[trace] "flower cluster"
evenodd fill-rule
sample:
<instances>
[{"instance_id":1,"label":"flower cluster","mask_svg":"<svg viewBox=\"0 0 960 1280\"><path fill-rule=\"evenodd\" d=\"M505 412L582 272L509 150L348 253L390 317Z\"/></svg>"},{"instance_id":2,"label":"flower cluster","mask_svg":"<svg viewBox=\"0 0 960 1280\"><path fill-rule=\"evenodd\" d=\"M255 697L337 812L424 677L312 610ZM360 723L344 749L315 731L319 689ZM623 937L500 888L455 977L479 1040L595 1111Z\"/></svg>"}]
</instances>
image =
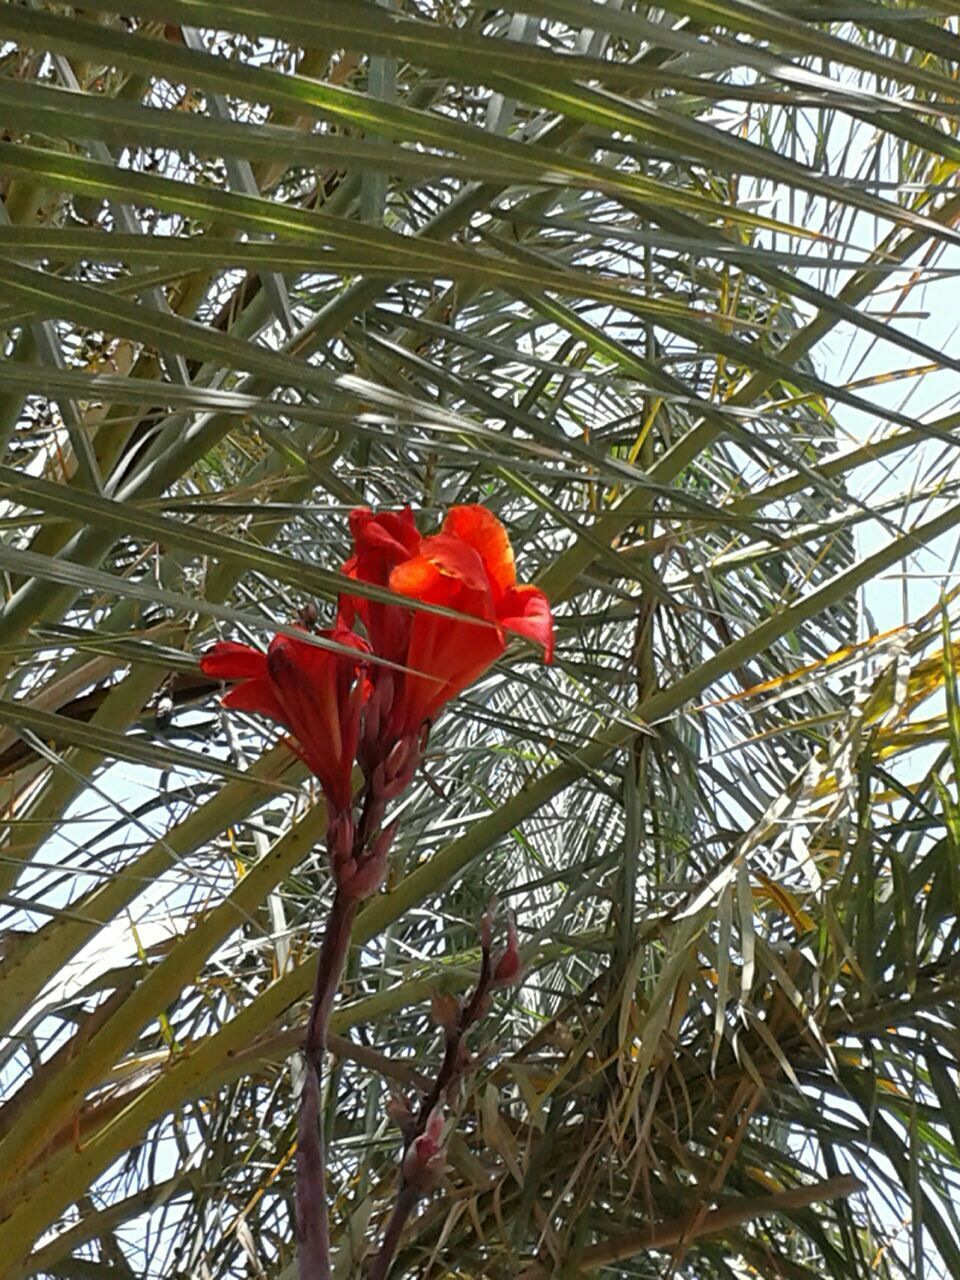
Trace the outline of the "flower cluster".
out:
<instances>
[{"instance_id":1,"label":"flower cluster","mask_svg":"<svg viewBox=\"0 0 960 1280\"><path fill-rule=\"evenodd\" d=\"M438 534L421 536L410 510L376 513L361 507L350 514L354 553L342 568L346 578L377 591L341 594L334 627L301 637L276 635L266 653L242 644L221 641L200 658L204 673L234 684L222 705L263 715L288 729L290 745L321 783L331 813L327 842L339 889L358 899L376 891L383 878L392 830L381 826L387 804L408 786L418 766L429 730L446 704L487 671L505 650L509 634L524 636L540 646L548 663L553 655L553 624L548 600L538 588L517 583L513 551L502 523L482 505L451 507ZM363 781L358 791L354 785L354 765L359 765Z\"/></svg>"}]
</instances>

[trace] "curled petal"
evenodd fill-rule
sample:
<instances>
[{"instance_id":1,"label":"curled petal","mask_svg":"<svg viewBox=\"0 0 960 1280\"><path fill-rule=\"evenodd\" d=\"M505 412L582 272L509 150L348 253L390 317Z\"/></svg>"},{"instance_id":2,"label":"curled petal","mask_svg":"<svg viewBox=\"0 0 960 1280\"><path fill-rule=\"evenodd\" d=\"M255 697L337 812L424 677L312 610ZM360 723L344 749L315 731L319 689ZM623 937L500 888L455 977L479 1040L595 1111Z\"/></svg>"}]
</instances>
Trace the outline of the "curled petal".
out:
<instances>
[{"instance_id":1,"label":"curled petal","mask_svg":"<svg viewBox=\"0 0 960 1280\"><path fill-rule=\"evenodd\" d=\"M434 580L440 588L444 596L466 588L467 592L490 598L492 611L492 598L491 581L479 551L459 539L442 533L424 540L419 556L399 567L395 574L401 574L411 566L423 560L429 561L437 576ZM430 596L407 590L402 593L429 600ZM432 602L441 603L447 602L442 598Z\"/></svg>"},{"instance_id":2,"label":"curled petal","mask_svg":"<svg viewBox=\"0 0 960 1280\"><path fill-rule=\"evenodd\" d=\"M227 641L222 641L215 644L200 657L199 663L202 671L208 676L225 680L236 680L257 679L266 675L266 657L264 653L248 645Z\"/></svg>"},{"instance_id":3,"label":"curled petal","mask_svg":"<svg viewBox=\"0 0 960 1280\"><path fill-rule=\"evenodd\" d=\"M503 598L497 619L504 629L532 640L543 648L545 663L551 663L554 655L554 626L548 599L542 591L531 585L522 585L511 588Z\"/></svg>"},{"instance_id":4,"label":"curled petal","mask_svg":"<svg viewBox=\"0 0 960 1280\"><path fill-rule=\"evenodd\" d=\"M443 524L443 533L462 542L476 551L482 560L486 574L493 585L497 597L516 584L516 572L514 555L507 532L501 522L483 505L474 504L451 507Z\"/></svg>"},{"instance_id":5,"label":"curled petal","mask_svg":"<svg viewBox=\"0 0 960 1280\"><path fill-rule=\"evenodd\" d=\"M411 508L407 506L400 512L382 512L376 515L368 508L357 508L350 513L349 522L357 553L347 564L360 571L350 575L384 585L390 567L415 553L421 541ZM375 566L381 570L377 577L368 576L369 570Z\"/></svg>"},{"instance_id":6,"label":"curled petal","mask_svg":"<svg viewBox=\"0 0 960 1280\"><path fill-rule=\"evenodd\" d=\"M520 972L520 958L516 922L513 912L509 912L507 916L507 945L496 966L493 973L493 984L497 986L510 984L517 978Z\"/></svg>"},{"instance_id":7,"label":"curled petal","mask_svg":"<svg viewBox=\"0 0 960 1280\"><path fill-rule=\"evenodd\" d=\"M421 540L409 507L400 513L386 512L376 515L367 508L358 508L351 513L350 524L355 546L354 554L342 568L346 577L375 586L386 587L392 570L417 553ZM343 593L340 599L337 622L350 627L359 618L376 653L389 661L403 664L410 630L410 612L401 606L381 603L362 596Z\"/></svg>"},{"instance_id":8,"label":"curled petal","mask_svg":"<svg viewBox=\"0 0 960 1280\"><path fill-rule=\"evenodd\" d=\"M391 573L388 584L391 591L417 601L452 606L452 600L458 592L451 574L445 576L433 559L425 555L418 555L395 567Z\"/></svg>"},{"instance_id":9,"label":"curled petal","mask_svg":"<svg viewBox=\"0 0 960 1280\"><path fill-rule=\"evenodd\" d=\"M361 669L368 646L358 637L341 627L320 634L340 647L335 650L294 635L280 634L273 637L266 655L244 645L223 643L201 659L203 669L224 679L239 681L223 700L223 706L262 715L284 726L292 736L287 743L319 780L335 813L349 812L352 798L352 770L357 748L362 706L371 686Z\"/></svg>"},{"instance_id":10,"label":"curled petal","mask_svg":"<svg viewBox=\"0 0 960 1280\"><path fill-rule=\"evenodd\" d=\"M375 586L386 586L391 572L395 567L417 553L421 543L421 536L416 527L411 509L407 506L402 513L383 512L376 515L367 508L358 508L350 513L350 526L354 541L354 555L348 559L342 569L346 576ZM345 619L349 624L355 610L366 622L368 610L385 607L358 597L349 597L345 607Z\"/></svg>"}]
</instances>

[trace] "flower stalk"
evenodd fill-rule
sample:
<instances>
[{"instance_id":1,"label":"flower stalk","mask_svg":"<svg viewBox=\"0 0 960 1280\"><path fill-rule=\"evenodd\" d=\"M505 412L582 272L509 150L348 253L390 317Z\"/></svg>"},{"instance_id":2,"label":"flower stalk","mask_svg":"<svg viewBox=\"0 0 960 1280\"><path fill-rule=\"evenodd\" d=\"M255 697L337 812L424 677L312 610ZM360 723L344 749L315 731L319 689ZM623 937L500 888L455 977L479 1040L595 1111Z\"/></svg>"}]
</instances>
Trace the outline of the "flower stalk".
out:
<instances>
[{"instance_id":1,"label":"flower stalk","mask_svg":"<svg viewBox=\"0 0 960 1280\"><path fill-rule=\"evenodd\" d=\"M326 1185L326 1156L323 1129L322 1094L323 1063L330 1015L348 952L350 937L359 902L338 888L328 918L320 950L314 994L304 1045L306 1069L298 1121L296 1164L296 1224L300 1280L328 1280L331 1274Z\"/></svg>"},{"instance_id":2,"label":"flower stalk","mask_svg":"<svg viewBox=\"0 0 960 1280\"><path fill-rule=\"evenodd\" d=\"M330 1280L331 1267L322 1107L323 1062L329 1022L360 901L380 891L397 823L384 824L388 805L405 793L420 765L432 726L443 707L481 676L504 653L509 635L520 635L540 646L547 663L553 659L554 623L546 596L536 587L517 582L513 552L505 528L485 506L451 507L438 534L422 537L409 507L400 513L356 509L349 517L355 552L342 568L345 578L392 593L396 603L349 590L341 594L333 627L320 631L315 607L300 610L297 635L276 635L265 652L237 642L221 641L200 657L201 670L233 685L222 700L224 707L265 717L288 730L288 744L320 782L328 805L327 847L336 891L320 949L314 995L303 1048L307 1068L300 1102L296 1164L296 1229L300 1280ZM437 1077L415 1114L403 1107L404 1146L398 1194L371 1275L376 1280L388 1274L407 1219L433 1184L442 1164L443 1105L470 1061L463 1038L489 1007L489 990L516 981L519 971L515 924L510 917L506 949L495 967L490 958L491 921L486 916L481 927L482 965L476 988L467 1003L454 1002L444 1011L445 1051ZM417 608L423 604L445 606L446 615ZM358 795L354 789L354 765L364 778Z\"/></svg>"},{"instance_id":3,"label":"flower stalk","mask_svg":"<svg viewBox=\"0 0 960 1280\"><path fill-rule=\"evenodd\" d=\"M438 996L433 1003L434 1018L444 1026L444 1054L434 1082L421 1100L415 1116L403 1102L393 1107L393 1114L401 1128L404 1140L398 1191L380 1246L368 1274L368 1280L387 1280L407 1221L422 1197L430 1191L441 1173L443 1161L443 1104L451 1095L472 1061L464 1040L471 1029L489 1011L491 990L514 982L520 970L515 923L511 914L508 918L508 938L506 948L495 965L491 955L492 923L488 912L481 923L481 967L477 982L468 1000L462 1002L449 995Z\"/></svg>"}]
</instances>

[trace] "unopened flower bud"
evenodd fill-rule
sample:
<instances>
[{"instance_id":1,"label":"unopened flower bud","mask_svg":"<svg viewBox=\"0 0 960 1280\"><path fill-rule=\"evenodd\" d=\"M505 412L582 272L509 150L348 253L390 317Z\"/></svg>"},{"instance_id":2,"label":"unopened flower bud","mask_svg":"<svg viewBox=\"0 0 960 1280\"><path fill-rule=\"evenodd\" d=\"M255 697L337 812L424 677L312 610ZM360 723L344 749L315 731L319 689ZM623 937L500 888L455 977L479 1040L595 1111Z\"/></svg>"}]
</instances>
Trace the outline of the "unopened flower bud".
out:
<instances>
[{"instance_id":1,"label":"unopened flower bud","mask_svg":"<svg viewBox=\"0 0 960 1280\"><path fill-rule=\"evenodd\" d=\"M381 800L385 799L385 793L387 785L387 777L384 764L381 762L374 767L371 776L370 786L372 795L376 798Z\"/></svg>"},{"instance_id":2,"label":"unopened flower bud","mask_svg":"<svg viewBox=\"0 0 960 1280\"><path fill-rule=\"evenodd\" d=\"M392 800L404 791L412 780L419 762L419 754L416 742L412 737L405 737L394 744L385 760L386 784L385 795Z\"/></svg>"},{"instance_id":3,"label":"unopened flower bud","mask_svg":"<svg viewBox=\"0 0 960 1280\"><path fill-rule=\"evenodd\" d=\"M393 744L385 759L385 768L387 780L392 781L403 769L406 765L411 746L409 738L402 738Z\"/></svg>"},{"instance_id":4,"label":"unopened flower bud","mask_svg":"<svg viewBox=\"0 0 960 1280\"><path fill-rule=\"evenodd\" d=\"M515 981L520 974L520 958L515 917L512 911L507 914L507 945L494 970L492 984L496 986L507 985Z\"/></svg>"},{"instance_id":5,"label":"unopened flower bud","mask_svg":"<svg viewBox=\"0 0 960 1280\"><path fill-rule=\"evenodd\" d=\"M374 851L357 861L350 859L350 868L345 867L343 872L337 879L338 886L342 892L357 900L363 900L375 894L381 887L386 877L387 867L387 859L386 852L379 856Z\"/></svg>"},{"instance_id":6,"label":"unopened flower bud","mask_svg":"<svg viewBox=\"0 0 960 1280\"><path fill-rule=\"evenodd\" d=\"M420 755L416 750L412 750L404 770L399 774L395 780L394 785L396 789L396 794L399 795L410 785L416 773L420 763Z\"/></svg>"},{"instance_id":7,"label":"unopened flower bud","mask_svg":"<svg viewBox=\"0 0 960 1280\"><path fill-rule=\"evenodd\" d=\"M403 1159L402 1170L403 1176L407 1183L418 1183L435 1171L440 1162L441 1140L444 1122L441 1108L437 1105L430 1113L423 1133L410 1144Z\"/></svg>"},{"instance_id":8,"label":"unopened flower bud","mask_svg":"<svg viewBox=\"0 0 960 1280\"><path fill-rule=\"evenodd\" d=\"M333 876L338 889L352 896L356 896L346 887L358 873L358 862L350 856L339 860L333 860L332 865Z\"/></svg>"},{"instance_id":9,"label":"unopened flower bud","mask_svg":"<svg viewBox=\"0 0 960 1280\"><path fill-rule=\"evenodd\" d=\"M431 1017L436 1024L448 1030L454 1030L459 1020L461 1012L461 1003L454 995L445 992L433 991L431 995Z\"/></svg>"},{"instance_id":10,"label":"unopened flower bud","mask_svg":"<svg viewBox=\"0 0 960 1280\"><path fill-rule=\"evenodd\" d=\"M401 795L412 780L419 763L420 755L415 738L407 736L393 742L385 756L374 765L373 761L381 756L384 743L367 744L369 759L367 767L370 778L370 789L373 797L384 803Z\"/></svg>"},{"instance_id":11,"label":"unopened flower bud","mask_svg":"<svg viewBox=\"0 0 960 1280\"><path fill-rule=\"evenodd\" d=\"M393 673L384 667L382 667L377 671L375 697L380 711L381 723L386 723L393 708L395 693L395 682Z\"/></svg>"},{"instance_id":12,"label":"unopened flower bud","mask_svg":"<svg viewBox=\"0 0 960 1280\"><path fill-rule=\"evenodd\" d=\"M472 1022L476 1023L482 1020L489 1013L491 1005L491 998L489 993L483 995L475 1002L473 1012Z\"/></svg>"},{"instance_id":13,"label":"unopened flower bud","mask_svg":"<svg viewBox=\"0 0 960 1280\"><path fill-rule=\"evenodd\" d=\"M472 1055L465 1042L462 1039L458 1046L456 1060L457 1076L464 1074L468 1071L474 1060Z\"/></svg>"},{"instance_id":14,"label":"unopened flower bud","mask_svg":"<svg viewBox=\"0 0 960 1280\"><path fill-rule=\"evenodd\" d=\"M492 937L493 918L491 906L484 914L481 918L478 927L478 931L482 948L485 952L490 949Z\"/></svg>"},{"instance_id":15,"label":"unopened flower bud","mask_svg":"<svg viewBox=\"0 0 960 1280\"><path fill-rule=\"evenodd\" d=\"M401 1130L404 1134L414 1119L413 1113L406 1098L397 1093L391 1093L385 1108L388 1119Z\"/></svg>"},{"instance_id":16,"label":"unopened flower bud","mask_svg":"<svg viewBox=\"0 0 960 1280\"><path fill-rule=\"evenodd\" d=\"M393 841L399 826L399 821L394 821L381 831L375 839L372 852L372 856L386 859L392 846Z\"/></svg>"},{"instance_id":17,"label":"unopened flower bud","mask_svg":"<svg viewBox=\"0 0 960 1280\"><path fill-rule=\"evenodd\" d=\"M390 847L399 823L395 822L377 834L370 851L355 860L351 858L342 864L333 864L338 886L345 893L358 900L370 897L380 889L386 877Z\"/></svg>"},{"instance_id":18,"label":"unopened flower bud","mask_svg":"<svg viewBox=\"0 0 960 1280\"><path fill-rule=\"evenodd\" d=\"M351 859L354 839L354 825L352 815L344 811L334 814L330 821L327 831L326 841L331 860L335 868Z\"/></svg>"}]
</instances>

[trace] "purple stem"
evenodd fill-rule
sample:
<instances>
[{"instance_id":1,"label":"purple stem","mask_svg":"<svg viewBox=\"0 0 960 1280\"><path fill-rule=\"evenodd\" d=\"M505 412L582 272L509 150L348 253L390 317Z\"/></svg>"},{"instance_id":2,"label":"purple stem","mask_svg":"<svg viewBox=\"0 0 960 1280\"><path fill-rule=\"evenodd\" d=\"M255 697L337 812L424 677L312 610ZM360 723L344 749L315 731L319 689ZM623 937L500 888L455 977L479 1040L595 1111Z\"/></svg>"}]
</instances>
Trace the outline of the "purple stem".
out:
<instances>
[{"instance_id":1,"label":"purple stem","mask_svg":"<svg viewBox=\"0 0 960 1280\"><path fill-rule=\"evenodd\" d=\"M368 1280L385 1280L389 1273L405 1223L420 1198L420 1191L415 1187L408 1184L400 1188L384 1233L380 1248L369 1273Z\"/></svg>"},{"instance_id":2,"label":"purple stem","mask_svg":"<svg viewBox=\"0 0 960 1280\"><path fill-rule=\"evenodd\" d=\"M320 950L314 996L304 1044L307 1071L300 1102L296 1162L296 1223L299 1280L329 1280L331 1276L321 1092L323 1062L329 1018L349 947L351 932L359 901L336 890Z\"/></svg>"},{"instance_id":3,"label":"purple stem","mask_svg":"<svg viewBox=\"0 0 960 1280\"><path fill-rule=\"evenodd\" d=\"M446 1032L444 1057L432 1087L422 1100L415 1122L405 1136L404 1153L425 1130L430 1113L444 1095L452 1088L461 1072L463 1060L461 1050L463 1039L473 1024L480 1019L493 974L489 949L484 946L480 974L471 998L461 1009L456 1024ZM421 1184L406 1181L401 1167L400 1187L377 1254L366 1280L387 1280L405 1224L424 1192Z\"/></svg>"}]
</instances>

